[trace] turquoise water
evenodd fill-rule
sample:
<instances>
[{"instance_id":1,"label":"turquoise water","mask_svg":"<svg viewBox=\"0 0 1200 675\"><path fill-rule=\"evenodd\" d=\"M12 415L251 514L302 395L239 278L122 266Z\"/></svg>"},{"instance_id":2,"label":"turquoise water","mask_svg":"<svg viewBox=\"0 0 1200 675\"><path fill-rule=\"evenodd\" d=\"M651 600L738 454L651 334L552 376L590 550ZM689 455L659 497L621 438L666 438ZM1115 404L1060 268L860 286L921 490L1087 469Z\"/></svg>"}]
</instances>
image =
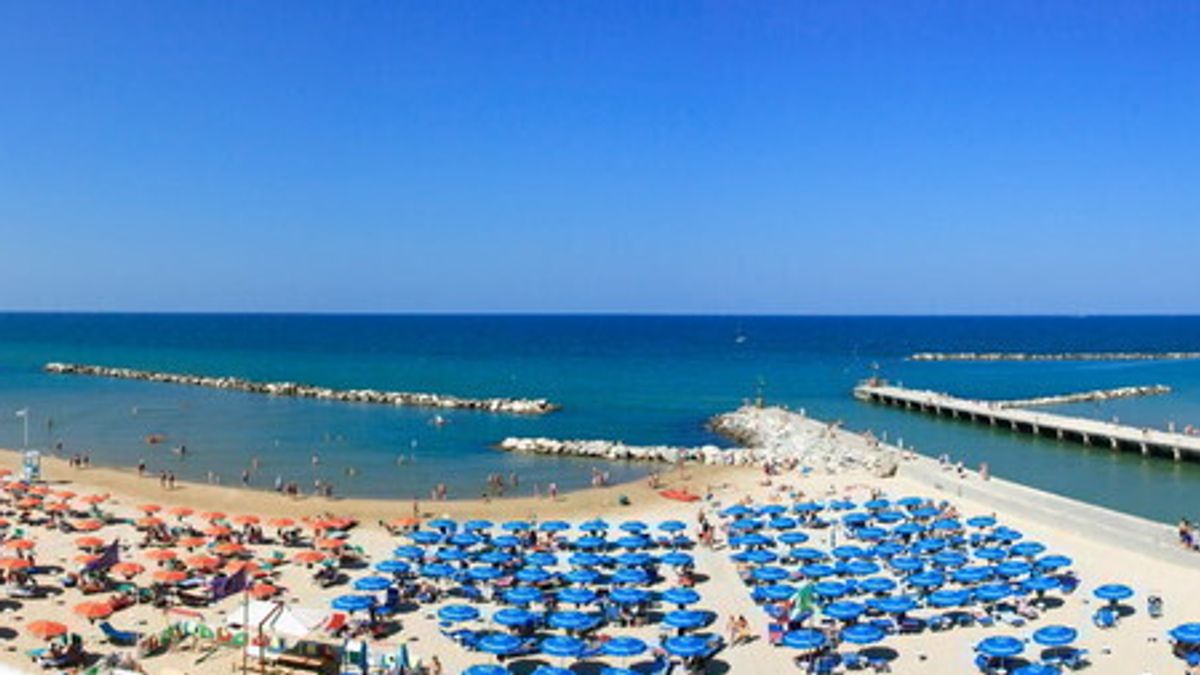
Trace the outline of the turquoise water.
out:
<instances>
[{"instance_id":1,"label":"turquoise water","mask_svg":"<svg viewBox=\"0 0 1200 675\"><path fill-rule=\"evenodd\" d=\"M1166 522L1184 513L1200 515L1200 466L1061 444L855 402L849 394L853 384L877 368L894 381L971 396L1008 398L1137 384L1165 383L1176 389L1170 396L1058 407L1062 411L1153 426L1200 424L1200 362L1088 363L910 363L902 358L913 351L1014 350L1028 351L1195 350L1200 344L1200 318L914 318L518 316L293 316L0 314L0 411L30 407L32 444L48 448L61 439L67 452L89 450L96 463L129 466L144 457L152 469L171 468L182 478L203 481L211 470L232 484L254 456L262 465L252 484L263 488L278 476L310 485L315 476L334 483L339 494L410 499L444 480L454 497L477 497L490 473L519 473L522 494L553 481L565 490L587 485L595 462L506 455L489 446L508 435L622 439L630 443L720 443L704 429L704 420L762 392L768 401L806 408L812 414L902 439L928 454L950 453L973 465L986 459L997 475ZM42 374L41 365L52 360L296 381L336 387L369 387L480 396L548 396L566 409L540 418L451 411L445 426L431 426L431 411L282 399L185 387ZM23 441L20 419L0 414L0 445L18 448ZM642 476L645 466L617 463L601 466L619 480ZM148 433L167 434L168 443L150 448L140 440ZM185 460L166 449L181 442L191 451ZM322 460L315 472L309 460L314 451Z\"/></svg>"}]
</instances>

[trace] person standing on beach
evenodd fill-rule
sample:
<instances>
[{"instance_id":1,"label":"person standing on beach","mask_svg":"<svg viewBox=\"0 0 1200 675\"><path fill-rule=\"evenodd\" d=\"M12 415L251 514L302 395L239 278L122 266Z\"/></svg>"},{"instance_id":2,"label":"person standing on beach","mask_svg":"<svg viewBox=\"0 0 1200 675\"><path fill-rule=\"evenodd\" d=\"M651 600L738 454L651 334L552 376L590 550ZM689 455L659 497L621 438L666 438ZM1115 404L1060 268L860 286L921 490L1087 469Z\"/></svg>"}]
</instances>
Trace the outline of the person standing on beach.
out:
<instances>
[{"instance_id":1,"label":"person standing on beach","mask_svg":"<svg viewBox=\"0 0 1200 675\"><path fill-rule=\"evenodd\" d=\"M145 473L146 467L146 463L144 458L140 458L137 467L139 477L143 477Z\"/></svg>"}]
</instances>

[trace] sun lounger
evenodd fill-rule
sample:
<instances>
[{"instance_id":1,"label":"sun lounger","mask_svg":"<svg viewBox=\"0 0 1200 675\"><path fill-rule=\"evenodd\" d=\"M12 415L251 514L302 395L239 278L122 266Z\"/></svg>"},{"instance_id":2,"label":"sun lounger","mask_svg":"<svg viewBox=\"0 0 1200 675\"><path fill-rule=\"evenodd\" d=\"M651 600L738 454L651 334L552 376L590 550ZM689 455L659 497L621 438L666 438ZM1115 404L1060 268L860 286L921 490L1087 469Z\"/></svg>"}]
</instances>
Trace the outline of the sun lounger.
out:
<instances>
[{"instance_id":1,"label":"sun lounger","mask_svg":"<svg viewBox=\"0 0 1200 675\"><path fill-rule=\"evenodd\" d=\"M131 631L121 631L112 626L107 620L99 624L99 627L106 637L112 644L120 646L131 646L136 644L140 636L139 633Z\"/></svg>"}]
</instances>

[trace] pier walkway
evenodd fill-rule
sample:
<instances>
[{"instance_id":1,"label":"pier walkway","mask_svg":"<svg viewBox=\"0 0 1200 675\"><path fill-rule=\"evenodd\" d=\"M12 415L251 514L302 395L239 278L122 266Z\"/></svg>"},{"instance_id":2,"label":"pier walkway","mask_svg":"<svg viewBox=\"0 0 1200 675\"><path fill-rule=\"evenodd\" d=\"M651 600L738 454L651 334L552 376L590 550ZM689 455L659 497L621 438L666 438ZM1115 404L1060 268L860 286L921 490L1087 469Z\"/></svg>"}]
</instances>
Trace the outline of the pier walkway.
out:
<instances>
[{"instance_id":1,"label":"pier walkway","mask_svg":"<svg viewBox=\"0 0 1200 675\"><path fill-rule=\"evenodd\" d=\"M1166 456L1178 461L1185 459L1200 461L1200 437L1103 421L1011 407L1004 407L995 402L965 399L927 390L914 390L879 382L867 381L854 388L854 396L861 401L894 406L910 410L1008 429L1015 432L1055 438L1089 445L1106 446L1115 451L1126 449L1140 452L1144 455Z\"/></svg>"}]
</instances>

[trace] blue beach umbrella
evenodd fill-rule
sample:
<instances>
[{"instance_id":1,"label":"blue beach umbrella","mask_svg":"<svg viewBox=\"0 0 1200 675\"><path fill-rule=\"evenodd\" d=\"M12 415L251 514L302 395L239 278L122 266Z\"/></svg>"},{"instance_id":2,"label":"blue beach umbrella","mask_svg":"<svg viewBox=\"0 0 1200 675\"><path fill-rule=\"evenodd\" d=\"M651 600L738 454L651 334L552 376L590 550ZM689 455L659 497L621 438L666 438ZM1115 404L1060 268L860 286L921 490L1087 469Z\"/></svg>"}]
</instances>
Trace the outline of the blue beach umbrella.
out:
<instances>
[{"instance_id":1,"label":"blue beach umbrella","mask_svg":"<svg viewBox=\"0 0 1200 675\"><path fill-rule=\"evenodd\" d=\"M1033 568L1031 564L1022 560L1009 560L999 564L996 568L996 573L1005 577L1013 577L1022 576L1031 572Z\"/></svg>"},{"instance_id":2,"label":"blue beach umbrella","mask_svg":"<svg viewBox=\"0 0 1200 675\"><path fill-rule=\"evenodd\" d=\"M1021 585L1025 590L1037 593L1043 593L1056 588L1061 584L1055 577L1039 576L1037 577L1032 577L1024 581Z\"/></svg>"},{"instance_id":3,"label":"blue beach umbrella","mask_svg":"<svg viewBox=\"0 0 1200 675\"><path fill-rule=\"evenodd\" d=\"M968 526L979 529L991 527L995 525L997 521L995 517L989 516L976 516L966 520Z\"/></svg>"},{"instance_id":4,"label":"blue beach umbrella","mask_svg":"<svg viewBox=\"0 0 1200 675\"><path fill-rule=\"evenodd\" d=\"M469 532L459 532L449 537L447 541L452 545L465 548L475 545L483 541L479 535Z\"/></svg>"},{"instance_id":5,"label":"blue beach umbrella","mask_svg":"<svg viewBox=\"0 0 1200 675\"><path fill-rule=\"evenodd\" d=\"M912 510L911 514L914 518L923 520L935 518L940 515L940 511L938 509L931 506L926 506Z\"/></svg>"},{"instance_id":6,"label":"blue beach umbrella","mask_svg":"<svg viewBox=\"0 0 1200 675\"><path fill-rule=\"evenodd\" d=\"M580 655L586 647L585 643L577 638L566 636L553 636L542 640L539 646L541 652L551 656L567 658L576 657Z\"/></svg>"},{"instance_id":7,"label":"blue beach umbrella","mask_svg":"<svg viewBox=\"0 0 1200 675\"><path fill-rule=\"evenodd\" d=\"M378 576L370 576L357 579L354 583L354 590L377 592L391 587L392 581L384 577Z\"/></svg>"},{"instance_id":8,"label":"blue beach umbrella","mask_svg":"<svg viewBox=\"0 0 1200 675\"><path fill-rule=\"evenodd\" d=\"M887 537L887 531L879 527L863 527L856 532L856 536L860 539L866 541L877 541Z\"/></svg>"},{"instance_id":9,"label":"blue beach umbrella","mask_svg":"<svg viewBox=\"0 0 1200 675\"><path fill-rule=\"evenodd\" d=\"M770 546L774 544L773 540L769 537L759 533L753 533L747 535L737 536L730 539L730 544L734 546L755 547Z\"/></svg>"},{"instance_id":10,"label":"blue beach umbrella","mask_svg":"<svg viewBox=\"0 0 1200 675\"><path fill-rule=\"evenodd\" d=\"M784 544L791 546L795 546L806 543L810 537L806 533L796 531L792 532L786 532L779 535L778 540Z\"/></svg>"},{"instance_id":11,"label":"blue beach umbrella","mask_svg":"<svg viewBox=\"0 0 1200 675\"><path fill-rule=\"evenodd\" d=\"M976 550L973 555L979 559L991 562L1003 560L1008 557L1007 552L1000 548L982 548Z\"/></svg>"},{"instance_id":12,"label":"blue beach umbrella","mask_svg":"<svg viewBox=\"0 0 1200 675\"><path fill-rule=\"evenodd\" d=\"M888 593L894 590L898 586L897 582L892 579L884 577L872 577L863 580L858 583L858 588L867 593L876 594Z\"/></svg>"},{"instance_id":13,"label":"blue beach umbrella","mask_svg":"<svg viewBox=\"0 0 1200 675\"><path fill-rule=\"evenodd\" d=\"M832 618L845 621L855 620L865 611L865 607L861 604L853 601L840 601L829 604L821 610L823 614Z\"/></svg>"},{"instance_id":14,"label":"blue beach umbrella","mask_svg":"<svg viewBox=\"0 0 1200 675\"><path fill-rule=\"evenodd\" d=\"M771 519L768 523L769 527L776 530L790 530L798 526L796 519L785 517L777 517Z\"/></svg>"},{"instance_id":15,"label":"blue beach umbrella","mask_svg":"<svg viewBox=\"0 0 1200 675\"><path fill-rule=\"evenodd\" d=\"M652 543L648 537L636 535L630 535L618 539L616 543L619 547L630 550L640 549L647 547Z\"/></svg>"},{"instance_id":16,"label":"blue beach umbrella","mask_svg":"<svg viewBox=\"0 0 1200 675\"><path fill-rule=\"evenodd\" d=\"M809 578L818 579L836 574L837 569L830 565L821 563L814 563L801 566L800 571L804 576Z\"/></svg>"},{"instance_id":17,"label":"blue beach umbrella","mask_svg":"<svg viewBox=\"0 0 1200 675\"><path fill-rule=\"evenodd\" d=\"M571 669L546 664L542 664L533 670L530 675L576 675Z\"/></svg>"},{"instance_id":18,"label":"blue beach umbrella","mask_svg":"<svg viewBox=\"0 0 1200 675\"><path fill-rule=\"evenodd\" d=\"M849 545L835 547L831 552L833 557L844 560L855 558L861 558L867 555L865 551L861 547Z\"/></svg>"},{"instance_id":19,"label":"blue beach umbrella","mask_svg":"<svg viewBox=\"0 0 1200 675\"><path fill-rule=\"evenodd\" d=\"M850 643L864 645L876 643L883 639L885 634L882 629L870 623L860 623L846 627L841 632L842 640Z\"/></svg>"},{"instance_id":20,"label":"blue beach umbrella","mask_svg":"<svg viewBox=\"0 0 1200 675\"><path fill-rule=\"evenodd\" d=\"M757 511L759 515L770 516L776 516L784 513L788 510L785 506L777 504L770 504L760 507Z\"/></svg>"},{"instance_id":21,"label":"blue beach umbrella","mask_svg":"<svg viewBox=\"0 0 1200 675\"><path fill-rule=\"evenodd\" d=\"M473 606L458 604L454 605L448 605L438 610L437 615L439 620L452 623L457 623L479 619L480 614L479 610Z\"/></svg>"},{"instance_id":22,"label":"blue beach umbrella","mask_svg":"<svg viewBox=\"0 0 1200 675\"><path fill-rule=\"evenodd\" d=\"M991 603L1000 601L1009 597L1013 594L1013 590L1008 584L996 583L977 587L974 591L975 597L981 601L987 603Z\"/></svg>"},{"instance_id":23,"label":"blue beach umbrella","mask_svg":"<svg viewBox=\"0 0 1200 675\"><path fill-rule=\"evenodd\" d=\"M671 552L662 556L661 560L662 564L674 567L684 567L694 565L694 559L692 555L681 552Z\"/></svg>"},{"instance_id":24,"label":"blue beach umbrella","mask_svg":"<svg viewBox=\"0 0 1200 675\"><path fill-rule=\"evenodd\" d=\"M584 585L591 584L598 580L600 575L592 569L576 569L563 574L563 578L570 583L575 584L580 584Z\"/></svg>"},{"instance_id":25,"label":"blue beach umbrella","mask_svg":"<svg viewBox=\"0 0 1200 675\"><path fill-rule=\"evenodd\" d=\"M799 503L793 506L793 511L802 514L808 514L820 512L824 508L821 504L814 502L806 502L802 503Z\"/></svg>"},{"instance_id":26,"label":"blue beach umbrella","mask_svg":"<svg viewBox=\"0 0 1200 675\"><path fill-rule=\"evenodd\" d=\"M580 605L589 604L597 600L598 597L595 591L582 587L568 587L558 592L557 596L560 601L569 604Z\"/></svg>"},{"instance_id":27,"label":"blue beach umbrella","mask_svg":"<svg viewBox=\"0 0 1200 675\"><path fill-rule=\"evenodd\" d=\"M878 564L874 562L866 560L852 560L838 565L838 571L842 573L854 576L865 576L875 574L879 572L880 568Z\"/></svg>"},{"instance_id":28,"label":"blue beach umbrella","mask_svg":"<svg viewBox=\"0 0 1200 675\"><path fill-rule=\"evenodd\" d=\"M751 574L752 578L758 581L767 582L778 582L788 579L791 575L785 569L778 567L760 567L753 570Z\"/></svg>"},{"instance_id":29,"label":"blue beach umbrella","mask_svg":"<svg viewBox=\"0 0 1200 675\"><path fill-rule=\"evenodd\" d=\"M684 658L691 658L707 654L711 648L709 638L695 635L681 635L668 638L662 642L664 650L673 655Z\"/></svg>"},{"instance_id":30,"label":"blue beach umbrella","mask_svg":"<svg viewBox=\"0 0 1200 675\"><path fill-rule=\"evenodd\" d=\"M1039 542L1028 541L1016 544L1010 548L1010 554L1023 557L1033 557L1041 554L1046 550L1046 546Z\"/></svg>"},{"instance_id":31,"label":"blue beach umbrella","mask_svg":"<svg viewBox=\"0 0 1200 675\"><path fill-rule=\"evenodd\" d=\"M674 610L667 613L663 618L662 623L667 626L674 628L686 630L698 628L707 624L708 620L708 614L697 610Z\"/></svg>"},{"instance_id":32,"label":"blue beach umbrella","mask_svg":"<svg viewBox=\"0 0 1200 675\"><path fill-rule=\"evenodd\" d=\"M646 531L649 527L645 522L638 520L632 520L630 521L625 521L619 525L619 529L626 532L637 534L639 534Z\"/></svg>"},{"instance_id":33,"label":"blue beach umbrella","mask_svg":"<svg viewBox=\"0 0 1200 675\"><path fill-rule=\"evenodd\" d=\"M777 584L761 587L758 591L765 599L777 602L789 599L797 593L796 587L786 584Z\"/></svg>"},{"instance_id":34,"label":"blue beach umbrella","mask_svg":"<svg viewBox=\"0 0 1200 675\"><path fill-rule=\"evenodd\" d=\"M512 549L519 548L523 544L521 540L515 536L506 534L491 538L491 542L496 548Z\"/></svg>"},{"instance_id":35,"label":"blue beach umbrella","mask_svg":"<svg viewBox=\"0 0 1200 675\"><path fill-rule=\"evenodd\" d=\"M646 590L629 587L619 587L613 589L609 592L608 597L613 602L624 605L637 604L648 602L652 595Z\"/></svg>"},{"instance_id":36,"label":"blue beach umbrella","mask_svg":"<svg viewBox=\"0 0 1200 675\"><path fill-rule=\"evenodd\" d=\"M494 664L477 664L469 667L462 671L462 675L509 675L509 671L505 667Z\"/></svg>"},{"instance_id":37,"label":"blue beach umbrella","mask_svg":"<svg viewBox=\"0 0 1200 675\"><path fill-rule=\"evenodd\" d=\"M594 567L602 564L603 560L600 556L592 553L582 552L578 552L569 556L567 561L570 565L578 567Z\"/></svg>"},{"instance_id":38,"label":"blue beach umbrella","mask_svg":"<svg viewBox=\"0 0 1200 675\"><path fill-rule=\"evenodd\" d=\"M525 557L525 562L530 565L535 565L540 567L544 567L556 565L558 561L557 556L551 553L542 551L538 551L530 554Z\"/></svg>"},{"instance_id":39,"label":"blue beach umbrella","mask_svg":"<svg viewBox=\"0 0 1200 675\"><path fill-rule=\"evenodd\" d=\"M1016 541L1022 539L1024 535L1021 532L1009 527L1002 526L995 529L989 536L994 539L999 541L1006 542Z\"/></svg>"},{"instance_id":40,"label":"blue beach umbrella","mask_svg":"<svg viewBox=\"0 0 1200 675\"><path fill-rule=\"evenodd\" d=\"M909 577L907 581L911 585L920 588L930 588L940 586L945 583L945 577L941 573L933 571L923 571L915 574Z\"/></svg>"},{"instance_id":41,"label":"blue beach umbrella","mask_svg":"<svg viewBox=\"0 0 1200 675\"><path fill-rule=\"evenodd\" d=\"M1020 667L1013 671L1012 675L1061 675L1061 670L1057 667L1052 665L1037 663L1031 663Z\"/></svg>"},{"instance_id":42,"label":"blue beach umbrella","mask_svg":"<svg viewBox=\"0 0 1200 675\"><path fill-rule=\"evenodd\" d=\"M665 602L680 606L685 606L694 604L700 601L700 596L698 592L691 588L675 587L664 591L661 595L661 599Z\"/></svg>"},{"instance_id":43,"label":"blue beach umbrella","mask_svg":"<svg viewBox=\"0 0 1200 675\"><path fill-rule=\"evenodd\" d=\"M754 510L742 504L736 504L721 510L718 514L724 517L733 517L738 518L755 514Z\"/></svg>"},{"instance_id":44,"label":"blue beach umbrella","mask_svg":"<svg viewBox=\"0 0 1200 675\"><path fill-rule=\"evenodd\" d=\"M549 581L553 576L551 573L539 567L526 567L516 572L515 576L518 581L530 584L539 584Z\"/></svg>"},{"instance_id":45,"label":"blue beach umbrella","mask_svg":"<svg viewBox=\"0 0 1200 675\"><path fill-rule=\"evenodd\" d=\"M504 593L504 597L507 602L518 605L526 605L543 600L543 592L536 588L529 586L519 586L509 590Z\"/></svg>"},{"instance_id":46,"label":"blue beach umbrella","mask_svg":"<svg viewBox=\"0 0 1200 675\"><path fill-rule=\"evenodd\" d=\"M343 595L334 599L331 604L331 607L336 610L350 612L367 610L376 604L375 597L364 595Z\"/></svg>"},{"instance_id":47,"label":"blue beach umbrella","mask_svg":"<svg viewBox=\"0 0 1200 675\"><path fill-rule=\"evenodd\" d=\"M642 640L634 637L626 636L617 636L605 642L602 646L601 650L604 655L621 658L629 658L641 655L647 651L648 645Z\"/></svg>"},{"instance_id":48,"label":"blue beach umbrella","mask_svg":"<svg viewBox=\"0 0 1200 675\"><path fill-rule=\"evenodd\" d=\"M802 547L800 548L795 548L790 551L790 555L794 558L801 561L815 561L824 559L827 555L818 549L809 547Z\"/></svg>"},{"instance_id":49,"label":"blue beach umbrella","mask_svg":"<svg viewBox=\"0 0 1200 675\"><path fill-rule=\"evenodd\" d=\"M489 633L478 640L476 644L477 649L484 652L500 655L510 654L518 650L522 644L521 640L515 636L505 633Z\"/></svg>"},{"instance_id":50,"label":"blue beach umbrella","mask_svg":"<svg viewBox=\"0 0 1200 675\"><path fill-rule=\"evenodd\" d=\"M1200 623L1193 622L1179 625L1169 631L1171 637L1179 642L1189 644L1200 644Z\"/></svg>"},{"instance_id":51,"label":"blue beach umbrella","mask_svg":"<svg viewBox=\"0 0 1200 675\"><path fill-rule=\"evenodd\" d=\"M818 631L809 629L802 629L787 632L780 641L782 645L790 648L802 650L812 650L820 648L826 643L826 639L824 635Z\"/></svg>"},{"instance_id":52,"label":"blue beach umbrella","mask_svg":"<svg viewBox=\"0 0 1200 675\"><path fill-rule=\"evenodd\" d=\"M618 584L644 585L650 581L650 576L645 570L638 568L621 568L612 574L610 578L613 583Z\"/></svg>"},{"instance_id":53,"label":"blue beach umbrella","mask_svg":"<svg viewBox=\"0 0 1200 675\"><path fill-rule=\"evenodd\" d=\"M947 545L947 540L943 538L933 538L921 540L915 543L912 547L914 552L922 554L931 554L943 550Z\"/></svg>"},{"instance_id":54,"label":"blue beach umbrella","mask_svg":"<svg viewBox=\"0 0 1200 675\"><path fill-rule=\"evenodd\" d=\"M872 548L871 552L873 556L881 558L889 559L902 553L907 549L900 543L893 541L884 541Z\"/></svg>"},{"instance_id":55,"label":"blue beach umbrella","mask_svg":"<svg viewBox=\"0 0 1200 675\"><path fill-rule=\"evenodd\" d=\"M591 533L607 531L610 527L608 523L602 519L591 519L580 524L578 530Z\"/></svg>"},{"instance_id":56,"label":"blue beach umbrella","mask_svg":"<svg viewBox=\"0 0 1200 675\"><path fill-rule=\"evenodd\" d=\"M629 567L644 567L651 564L655 561L654 557L645 552L640 551L624 553L616 557L616 561L619 565Z\"/></svg>"},{"instance_id":57,"label":"blue beach umbrella","mask_svg":"<svg viewBox=\"0 0 1200 675\"><path fill-rule=\"evenodd\" d=\"M687 529L686 524L678 520L668 520L662 522L658 525L658 529L670 533L674 533L681 532Z\"/></svg>"},{"instance_id":58,"label":"blue beach umbrella","mask_svg":"<svg viewBox=\"0 0 1200 675\"><path fill-rule=\"evenodd\" d=\"M905 508L912 509L920 506L924 501L922 498L914 496L907 496L896 500L897 505Z\"/></svg>"},{"instance_id":59,"label":"blue beach umbrella","mask_svg":"<svg viewBox=\"0 0 1200 675\"><path fill-rule=\"evenodd\" d=\"M577 539L574 544L577 548L587 550L594 550L601 549L607 546L607 541L601 537L595 536L584 536Z\"/></svg>"},{"instance_id":60,"label":"blue beach umbrella","mask_svg":"<svg viewBox=\"0 0 1200 675\"><path fill-rule=\"evenodd\" d=\"M855 503L850 500L842 499L844 500L837 500L830 502L829 507L835 510L850 510L855 508Z\"/></svg>"},{"instance_id":61,"label":"blue beach umbrella","mask_svg":"<svg viewBox=\"0 0 1200 675\"><path fill-rule=\"evenodd\" d=\"M847 525L853 527L864 525L870 521L870 516L867 514L859 512L852 512L842 517L842 522Z\"/></svg>"},{"instance_id":62,"label":"blue beach umbrella","mask_svg":"<svg viewBox=\"0 0 1200 675\"><path fill-rule=\"evenodd\" d=\"M927 598L927 602L930 606L942 608L961 606L969 601L971 596L969 591L961 589L940 589L931 593Z\"/></svg>"},{"instance_id":63,"label":"blue beach umbrella","mask_svg":"<svg viewBox=\"0 0 1200 675\"><path fill-rule=\"evenodd\" d=\"M411 569L411 564L402 560L385 560L375 564L375 569L380 572L392 574L407 574Z\"/></svg>"},{"instance_id":64,"label":"blue beach umbrella","mask_svg":"<svg viewBox=\"0 0 1200 675\"><path fill-rule=\"evenodd\" d=\"M540 524L538 529L543 532L554 533L561 532L570 529L570 525L566 521L558 520L550 520Z\"/></svg>"},{"instance_id":65,"label":"blue beach umbrella","mask_svg":"<svg viewBox=\"0 0 1200 675\"><path fill-rule=\"evenodd\" d=\"M493 622L504 626L515 627L528 625L537 619L537 615L531 612L522 609L514 608L504 608L494 613L492 617Z\"/></svg>"},{"instance_id":66,"label":"blue beach umbrella","mask_svg":"<svg viewBox=\"0 0 1200 675\"><path fill-rule=\"evenodd\" d=\"M1128 586L1121 584L1106 584L1095 589L1093 593L1097 598L1114 603L1131 598L1134 594L1133 590Z\"/></svg>"},{"instance_id":67,"label":"blue beach umbrella","mask_svg":"<svg viewBox=\"0 0 1200 675\"><path fill-rule=\"evenodd\" d=\"M895 535L903 537L911 537L925 532L926 527L914 522L906 522L895 527L892 531Z\"/></svg>"},{"instance_id":68,"label":"blue beach umbrella","mask_svg":"<svg viewBox=\"0 0 1200 675\"><path fill-rule=\"evenodd\" d=\"M428 526L434 529L448 532L453 531L458 527L456 521L449 519L442 518L440 519L435 519L428 522Z\"/></svg>"},{"instance_id":69,"label":"blue beach umbrella","mask_svg":"<svg viewBox=\"0 0 1200 675\"><path fill-rule=\"evenodd\" d=\"M761 565L775 562L779 556L772 551L761 549L754 550L742 551L730 557L737 562L749 562Z\"/></svg>"},{"instance_id":70,"label":"blue beach umbrella","mask_svg":"<svg viewBox=\"0 0 1200 675\"><path fill-rule=\"evenodd\" d=\"M1068 556L1055 554L1043 557L1036 562L1036 566L1042 569L1053 570L1071 566L1073 562Z\"/></svg>"},{"instance_id":71,"label":"blue beach umbrella","mask_svg":"<svg viewBox=\"0 0 1200 675\"><path fill-rule=\"evenodd\" d=\"M884 510L876 513L874 517L878 523L887 524L894 524L904 520L905 516L902 512L894 510Z\"/></svg>"},{"instance_id":72,"label":"blue beach umbrella","mask_svg":"<svg viewBox=\"0 0 1200 675\"><path fill-rule=\"evenodd\" d=\"M949 550L943 550L933 555L931 559L935 564L944 567L958 567L964 565L968 562L967 556L959 551Z\"/></svg>"},{"instance_id":73,"label":"blue beach umbrella","mask_svg":"<svg viewBox=\"0 0 1200 675\"><path fill-rule=\"evenodd\" d=\"M469 578L478 581L489 581L494 580L503 576L503 572L499 568L492 566L476 566L470 568L467 573Z\"/></svg>"},{"instance_id":74,"label":"blue beach umbrella","mask_svg":"<svg viewBox=\"0 0 1200 675\"><path fill-rule=\"evenodd\" d=\"M420 560L424 558L425 554L424 550L417 546L408 545L398 547L393 550L393 555L398 558L413 560Z\"/></svg>"},{"instance_id":75,"label":"blue beach umbrella","mask_svg":"<svg viewBox=\"0 0 1200 675\"><path fill-rule=\"evenodd\" d=\"M812 589L815 594L827 598L838 598L847 594L850 590L847 584L835 581L823 581L813 584Z\"/></svg>"},{"instance_id":76,"label":"blue beach umbrella","mask_svg":"<svg viewBox=\"0 0 1200 675\"><path fill-rule=\"evenodd\" d=\"M478 561L492 565L502 565L513 561L514 557L512 554L503 551L493 550L480 555Z\"/></svg>"},{"instance_id":77,"label":"blue beach umbrella","mask_svg":"<svg viewBox=\"0 0 1200 675\"><path fill-rule=\"evenodd\" d=\"M452 548L446 548L444 549L440 549L435 553L435 557L439 560L447 562L457 562L467 559L468 555L462 549Z\"/></svg>"},{"instance_id":78,"label":"blue beach umbrella","mask_svg":"<svg viewBox=\"0 0 1200 675\"><path fill-rule=\"evenodd\" d=\"M502 524L502 529L509 532L525 532L533 529L532 524L526 521L518 520L509 521Z\"/></svg>"},{"instance_id":79,"label":"blue beach umbrella","mask_svg":"<svg viewBox=\"0 0 1200 675\"><path fill-rule=\"evenodd\" d=\"M890 596L886 597L867 600L868 605L882 612L889 614L902 614L910 611L916 608L917 604L913 598L906 596Z\"/></svg>"},{"instance_id":80,"label":"blue beach umbrella","mask_svg":"<svg viewBox=\"0 0 1200 675\"><path fill-rule=\"evenodd\" d=\"M877 511L888 508L891 505L888 499L877 498L868 501L863 504L864 508L873 511Z\"/></svg>"},{"instance_id":81,"label":"blue beach umbrella","mask_svg":"<svg viewBox=\"0 0 1200 675\"><path fill-rule=\"evenodd\" d=\"M433 578L442 578L454 576L454 569L450 566L443 563L433 563L422 566L420 570L422 576Z\"/></svg>"},{"instance_id":82,"label":"blue beach umbrella","mask_svg":"<svg viewBox=\"0 0 1200 675\"><path fill-rule=\"evenodd\" d=\"M553 613L549 617L549 623L552 627L564 630L573 631L578 631L587 630L599 624L600 620L598 616L578 611L562 611Z\"/></svg>"},{"instance_id":83,"label":"blue beach umbrella","mask_svg":"<svg viewBox=\"0 0 1200 675\"><path fill-rule=\"evenodd\" d=\"M999 635L987 637L976 645L976 650L987 656L997 658L1008 658L1018 655L1024 651L1024 643L1020 640L1010 636Z\"/></svg>"},{"instance_id":84,"label":"blue beach umbrella","mask_svg":"<svg viewBox=\"0 0 1200 675\"><path fill-rule=\"evenodd\" d=\"M492 521L484 519L474 519L466 522L462 525L464 530L474 532L492 529L494 525Z\"/></svg>"},{"instance_id":85,"label":"blue beach umbrella","mask_svg":"<svg viewBox=\"0 0 1200 675\"><path fill-rule=\"evenodd\" d=\"M426 530L420 530L410 533L408 536L411 540L418 544L428 545L437 543L441 541L442 537L440 534Z\"/></svg>"},{"instance_id":86,"label":"blue beach umbrella","mask_svg":"<svg viewBox=\"0 0 1200 675\"><path fill-rule=\"evenodd\" d=\"M1040 628L1034 632L1032 637L1035 642L1044 646L1057 647L1065 646L1075 641L1078 636L1078 632L1076 629L1062 625L1051 625Z\"/></svg>"},{"instance_id":87,"label":"blue beach umbrella","mask_svg":"<svg viewBox=\"0 0 1200 675\"><path fill-rule=\"evenodd\" d=\"M921 571L924 568L925 564L921 559L912 557L898 557L892 559L889 564L895 570L906 573L912 573Z\"/></svg>"}]
</instances>

